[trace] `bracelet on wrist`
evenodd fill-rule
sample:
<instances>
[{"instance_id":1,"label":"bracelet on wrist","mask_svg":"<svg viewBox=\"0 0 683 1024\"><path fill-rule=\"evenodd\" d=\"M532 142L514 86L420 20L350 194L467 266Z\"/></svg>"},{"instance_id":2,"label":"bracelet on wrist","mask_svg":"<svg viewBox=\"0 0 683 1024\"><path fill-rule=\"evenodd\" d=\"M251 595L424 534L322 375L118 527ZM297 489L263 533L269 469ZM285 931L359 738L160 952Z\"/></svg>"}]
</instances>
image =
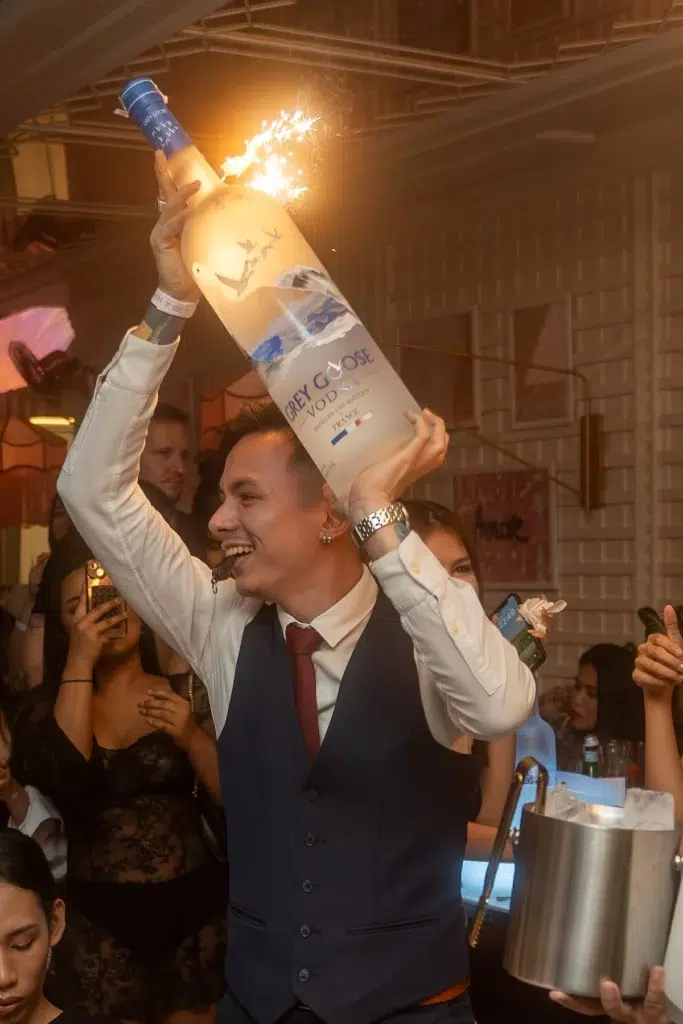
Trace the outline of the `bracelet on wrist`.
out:
<instances>
[{"instance_id":1,"label":"bracelet on wrist","mask_svg":"<svg viewBox=\"0 0 683 1024\"><path fill-rule=\"evenodd\" d=\"M93 677L84 677L82 678L62 678L60 682L64 684L69 683L93 683Z\"/></svg>"},{"instance_id":2,"label":"bracelet on wrist","mask_svg":"<svg viewBox=\"0 0 683 1024\"><path fill-rule=\"evenodd\" d=\"M161 311L169 315L183 319L190 319L194 314L198 306L198 301L185 301L179 300L169 295L159 287L151 298L151 304Z\"/></svg>"}]
</instances>

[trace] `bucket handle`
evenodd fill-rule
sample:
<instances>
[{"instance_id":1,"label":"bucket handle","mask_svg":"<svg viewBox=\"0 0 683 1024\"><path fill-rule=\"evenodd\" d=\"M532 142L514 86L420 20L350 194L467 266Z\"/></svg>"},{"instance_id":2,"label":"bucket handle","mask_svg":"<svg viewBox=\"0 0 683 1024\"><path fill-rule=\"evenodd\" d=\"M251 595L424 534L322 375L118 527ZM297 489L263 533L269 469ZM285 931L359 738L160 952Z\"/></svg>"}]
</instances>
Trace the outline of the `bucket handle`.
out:
<instances>
[{"instance_id":1,"label":"bucket handle","mask_svg":"<svg viewBox=\"0 0 683 1024\"><path fill-rule=\"evenodd\" d=\"M536 814L544 814L548 780L548 770L532 757L527 755L518 763L509 788L505 804L494 842L491 857L487 867L482 891L469 935L469 944L473 949L478 944L495 879L506 845L522 787L530 770L537 766L538 772L534 810Z\"/></svg>"}]
</instances>

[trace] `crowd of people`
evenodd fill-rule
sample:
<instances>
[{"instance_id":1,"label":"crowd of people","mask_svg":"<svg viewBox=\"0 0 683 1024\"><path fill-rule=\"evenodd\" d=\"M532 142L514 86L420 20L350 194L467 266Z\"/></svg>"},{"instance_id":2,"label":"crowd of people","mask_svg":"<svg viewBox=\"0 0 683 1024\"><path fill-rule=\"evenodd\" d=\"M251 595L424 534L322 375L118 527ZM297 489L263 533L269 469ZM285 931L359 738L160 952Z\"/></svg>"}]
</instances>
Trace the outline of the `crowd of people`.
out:
<instances>
[{"instance_id":1,"label":"crowd of people","mask_svg":"<svg viewBox=\"0 0 683 1024\"><path fill-rule=\"evenodd\" d=\"M221 448L203 462L192 517L178 510L191 450L186 417L155 399L197 294L176 245L191 190L176 190L158 165L166 204L151 239L162 293L173 298L180 316L153 302L105 374L65 463L51 515L49 556L38 561L26 592L8 606L0 723L0 869L0 1015L15 1024L95 1019L184 1024L316 1024L474 1022L460 872L464 857L488 857L515 761L515 733L535 706L536 680L484 612L477 554L456 512L429 501L398 501L409 486L442 465L449 444L443 421L427 410L413 417L414 439L394 456L359 473L342 512L278 409L266 402L247 409L227 426ZM540 709L556 731L559 767L573 766L586 736L643 743L648 784L672 793L683 818L683 778L672 709L675 686L683 680L683 646L667 608L667 635L652 636L640 647L599 643L582 654L572 686L546 686ZM110 601L88 605L85 566L100 561L118 590ZM606 982L601 1008L626 1021L635 1013ZM602 1012L558 994L553 997L578 1012ZM653 972L649 1002L660 998L661 973Z\"/></svg>"}]
</instances>

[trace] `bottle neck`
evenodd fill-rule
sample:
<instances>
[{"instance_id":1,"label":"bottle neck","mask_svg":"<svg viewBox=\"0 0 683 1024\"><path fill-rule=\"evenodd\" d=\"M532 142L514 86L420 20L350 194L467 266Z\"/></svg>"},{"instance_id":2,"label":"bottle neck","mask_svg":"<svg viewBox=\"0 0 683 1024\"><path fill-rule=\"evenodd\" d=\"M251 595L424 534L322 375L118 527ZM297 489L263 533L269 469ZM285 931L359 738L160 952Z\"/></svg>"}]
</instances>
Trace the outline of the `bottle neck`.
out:
<instances>
[{"instance_id":1,"label":"bottle neck","mask_svg":"<svg viewBox=\"0 0 683 1024\"><path fill-rule=\"evenodd\" d=\"M191 198L190 205L194 205L221 184L221 179L195 145L190 144L178 150L167 157L169 172L174 183L179 188L198 180L201 184L201 189Z\"/></svg>"},{"instance_id":2,"label":"bottle neck","mask_svg":"<svg viewBox=\"0 0 683 1024\"><path fill-rule=\"evenodd\" d=\"M193 198L194 204L221 184L220 178L193 143L191 139L168 107L166 100L150 78L137 78L127 84L120 96L122 108L136 125L153 148L165 154L172 179L178 188L199 180L202 188Z\"/></svg>"}]
</instances>

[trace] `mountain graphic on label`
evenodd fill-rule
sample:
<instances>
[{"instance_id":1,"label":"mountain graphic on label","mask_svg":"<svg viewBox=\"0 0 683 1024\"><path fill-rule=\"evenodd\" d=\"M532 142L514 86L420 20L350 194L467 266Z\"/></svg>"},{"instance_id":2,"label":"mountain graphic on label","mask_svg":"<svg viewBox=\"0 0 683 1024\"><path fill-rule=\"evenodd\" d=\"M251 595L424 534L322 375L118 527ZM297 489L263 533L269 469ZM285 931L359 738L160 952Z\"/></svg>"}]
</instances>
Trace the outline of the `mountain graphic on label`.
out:
<instances>
[{"instance_id":1,"label":"mountain graphic on label","mask_svg":"<svg viewBox=\"0 0 683 1024\"><path fill-rule=\"evenodd\" d=\"M260 342L250 354L252 362L264 365L271 365L296 352L304 343L311 342L317 345L342 337L357 324L357 320L351 311L333 295L317 292L305 292L303 301L291 304L287 309L284 316L277 319L271 326L272 333Z\"/></svg>"}]
</instances>

